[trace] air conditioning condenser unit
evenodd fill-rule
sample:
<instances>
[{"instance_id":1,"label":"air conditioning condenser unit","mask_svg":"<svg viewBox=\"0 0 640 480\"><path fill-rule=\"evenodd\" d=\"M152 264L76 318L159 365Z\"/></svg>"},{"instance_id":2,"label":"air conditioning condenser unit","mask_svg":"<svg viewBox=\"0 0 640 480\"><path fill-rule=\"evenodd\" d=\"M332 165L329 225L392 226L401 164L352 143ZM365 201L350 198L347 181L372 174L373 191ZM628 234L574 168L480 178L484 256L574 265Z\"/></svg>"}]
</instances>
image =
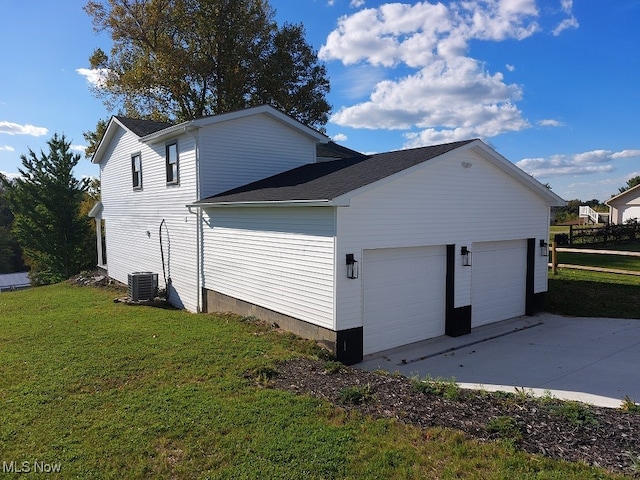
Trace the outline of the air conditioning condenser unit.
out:
<instances>
[{"instance_id":1,"label":"air conditioning condenser unit","mask_svg":"<svg viewBox=\"0 0 640 480\"><path fill-rule=\"evenodd\" d=\"M158 290L158 274L149 272L135 272L128 275L128 296L132 301L151 300L157 296Z\"/></svg>"}]
</instances>

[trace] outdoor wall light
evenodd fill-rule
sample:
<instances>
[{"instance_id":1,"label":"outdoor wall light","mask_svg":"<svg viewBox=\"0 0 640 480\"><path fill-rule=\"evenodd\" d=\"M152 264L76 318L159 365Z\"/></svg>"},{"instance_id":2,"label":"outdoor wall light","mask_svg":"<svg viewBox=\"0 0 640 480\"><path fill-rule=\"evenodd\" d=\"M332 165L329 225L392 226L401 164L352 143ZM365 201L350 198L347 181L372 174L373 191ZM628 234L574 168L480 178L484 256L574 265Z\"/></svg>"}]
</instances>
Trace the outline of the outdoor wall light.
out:
<instances>
[{"instance_id":1,"label":"outdoor wall light","mask_svg":"<svg viewBox=\"0 0 640 480\"><path fill-rule=\"evenodd\" d=\"M540 252L541 256L545 257L548 256L548 244L544 239L540 239L539 246L540 244Z\"/></svg>"},{"instance_id":2,"label":"outdoor wall light","mask_svg":"<svg viewBox=\"0 0 640 480\"><path fill-rule=\"evenodd\" d=\"M472 252L468 250L467 246L462 246L461 249L461 254L463 262L463 266L471 266L472 264Z\"/></svg>"},{"instance_id":3,"label":"outdoor wall light","mask_svg":"<svg viewBox=\"0 0 640 480\"><path fill-rule=\"evenodd\" d=\"M358 279L358 261L354 259L354 254L346 254L347 276L347 278L352 279Z\"/></svg>"}]
</instances>

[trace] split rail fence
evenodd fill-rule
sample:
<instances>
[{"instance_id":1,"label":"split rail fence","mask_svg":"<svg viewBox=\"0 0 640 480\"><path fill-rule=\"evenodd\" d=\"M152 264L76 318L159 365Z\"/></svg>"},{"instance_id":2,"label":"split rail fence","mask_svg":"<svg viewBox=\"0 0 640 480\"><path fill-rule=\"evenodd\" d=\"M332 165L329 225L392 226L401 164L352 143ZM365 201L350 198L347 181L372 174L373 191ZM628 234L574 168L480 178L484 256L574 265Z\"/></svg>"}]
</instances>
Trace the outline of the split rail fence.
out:
<instances>
[{"instance_id":1,"label":"split rail fence","mask_svg":"<svg viewBox=\"0 0 640 480\"><path fill-rule=\"evenodd\" d=\"M636 257L640 257L640 252L622 251L595 249L569 248L557 248L557 242L553 242L551 250L551 261L548 265L552 268L552 273L555 274L558 268L563 268L583 270L620 274L633 275L640 276L640 271L634 271L599 267L568 264L562 264L558 263L558 252L562 252L588 254L615 255Z\"/></svg>"}]
</instances>

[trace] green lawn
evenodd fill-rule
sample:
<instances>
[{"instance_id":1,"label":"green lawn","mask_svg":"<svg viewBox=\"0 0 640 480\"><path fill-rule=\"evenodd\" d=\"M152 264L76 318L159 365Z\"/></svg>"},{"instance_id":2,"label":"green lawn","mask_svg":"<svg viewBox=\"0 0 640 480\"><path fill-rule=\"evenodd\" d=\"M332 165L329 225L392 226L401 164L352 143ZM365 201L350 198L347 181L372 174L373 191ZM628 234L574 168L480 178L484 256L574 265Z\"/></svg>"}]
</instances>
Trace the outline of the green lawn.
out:
<instances>
[{"instance_id":1,"label":"green lawn","mask_svg":"<svg viewBox=\"0 0 640 480\"><path fill-rule=\"evenodd\" d=\"M640 276L614 274L566 269L559 269L556 275L550 274L545 309L553 313L576 316L623 318L635 318L640 319Z\"/></svg>"},{"instance_id":2,"label":"green lawn","mask_svg":"<svg viewBox=\"0 0 640 480\"><path fill-rule=\"evenodd\" d=\"M313 344L244 319L115 304L113 292L62 284L0 295L0 461L19 466L37 461L60 466L59 478L253 478L267 479L396 478L559 479L614 478L580 464L571 464L523 454L502 443L483 444L465 439L459 432L436 429L427 432L391 421L362 418L321 401L263 387L256 380L256 372L268 372L278 361L296 355L318 353Z\"/></svg>"},{"instance_id":3,"label":"green lawn","mask_svg":"<svg viewBox=\"0 0 640 480\"><path fill-rule=\"evenodd\" d=\"M558 263L575 265L592 266L613 269L636 271L640 271L640 257L625 256L619 255L597 254L566 252L557 252L558 258Z\"/></svg>"}]
</instances>

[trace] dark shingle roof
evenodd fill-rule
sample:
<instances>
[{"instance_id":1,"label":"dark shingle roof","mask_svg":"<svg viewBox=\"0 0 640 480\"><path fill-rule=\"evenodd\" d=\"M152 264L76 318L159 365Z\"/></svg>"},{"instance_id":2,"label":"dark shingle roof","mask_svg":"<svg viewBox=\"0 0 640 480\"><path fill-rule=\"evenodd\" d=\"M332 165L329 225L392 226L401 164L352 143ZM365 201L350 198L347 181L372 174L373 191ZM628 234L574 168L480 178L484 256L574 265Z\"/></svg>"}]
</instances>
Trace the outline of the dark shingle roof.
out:
<instances>
[{"instance_id":1,"label":"dark shingle roof","mask_svg":"<svg viewBox=\"0 0 640 480\"><path fill-rule=\"evenodd\" d=\"M115 118L131 131L140 137L151 134L169 127L173 124L170 123L148 120L136 119L120 116L116 116Z\"/></svg>"},{"instance_id":2,"label":"dark shingle roof","mask_svg":"<svg viewBox=\"0 0 640 480\"><path fill-rule=\"evenodd\" d=\"M403 150L359 157L305 165L207 198L196 203L221 203L308 200L331 200L339 196L382 179L460 147L475 140L467 140L447 144Z\"/></svg>"},{"instance_id":3,"label":"dark shingle roof","mask_svg":"<svg viewBox=\"0 0 640 480\"><path fill-rule=\"evenodd\" d=\"M366 155L338 144L332 141L326 143L318 143L316 149L317 157L324 158L340 159L351 158L362 158L366 157Z\"/></svg>"}]
</instances>

